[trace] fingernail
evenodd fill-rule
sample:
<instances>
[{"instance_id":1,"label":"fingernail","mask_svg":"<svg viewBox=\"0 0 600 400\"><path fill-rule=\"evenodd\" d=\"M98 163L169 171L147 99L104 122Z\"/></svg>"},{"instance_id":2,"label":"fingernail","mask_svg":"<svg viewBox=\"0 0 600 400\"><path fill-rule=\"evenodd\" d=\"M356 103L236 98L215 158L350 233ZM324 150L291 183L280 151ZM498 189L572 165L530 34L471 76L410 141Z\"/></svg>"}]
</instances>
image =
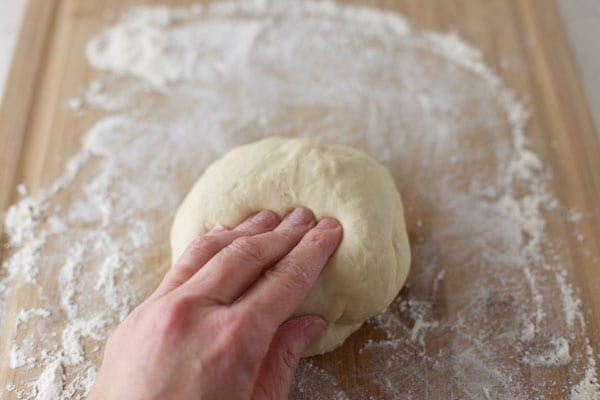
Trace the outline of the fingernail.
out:
<instances>
[{"instance_id":1,"label":"fingernail","mask_svg":"<svg viewBox=\"0 0 600 400\"><path fill-rule=\"evenodd\" d=\"M294 209L291 213L287 215L286 220L290 222L295 225L306 225L314 221L314 217L312 213L308 209L301 207L297 207L299 208Z\"/></svg>"},{"instance_id":2,"label":"fingernail","mask_svg":"<svg viewBox=\"0 0 600 400\"><path fill-rule=\"evenodd\" d=\"M277 222L277 217L272 212L268 211L260 211L251 218L253 222L259 225L266 226L274 226L278 221Z\"/></svg>"},{"instance_id":3,"label":"fingernail","mask_svg":"<svg viewBox=\"0 0 600 400\"><path fill-rule=\"evenodd\" d=\"M310 343L315 342L322 334L326 328L326 322L320 318L316 318L306 325L303 331L304 336L307 338Z\"/></svg>"},{"instance_id":4,"label":"fingernail","mask_svg":"<svg viewBox=\"0 0 600 400\"><path fill-rule=\"evenodd\" d=\"M322 218L324 219L320 220L316 227L320 229L326 230L329 229L337 228L340 226L338 221L332 218Z\"/></svg>"}]
</instances>

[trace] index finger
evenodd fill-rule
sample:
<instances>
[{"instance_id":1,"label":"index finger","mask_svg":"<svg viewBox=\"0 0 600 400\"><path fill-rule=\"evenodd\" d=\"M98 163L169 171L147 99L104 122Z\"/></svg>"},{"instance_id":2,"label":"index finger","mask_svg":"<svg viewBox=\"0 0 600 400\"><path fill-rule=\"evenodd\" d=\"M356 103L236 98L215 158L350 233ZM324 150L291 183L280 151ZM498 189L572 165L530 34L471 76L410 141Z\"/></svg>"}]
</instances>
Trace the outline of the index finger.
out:
<instances>
[{"instance_id":1,"label":"index finger","mask_svg":"<svg viewBox=\"0 0 600 400\"><path fill-rule=\"evenodd\" d=\"M241 298L237 306L249 309L254 314L267 319L267 325L275 329L291 316L294 311L298 308L317 279L326 262L335 251L342 238L342 228L336 220L331 218L324 218L300 240L298 244L283 258L271 268L265 271L263 275Z\"/></svg>"}]
</instances>

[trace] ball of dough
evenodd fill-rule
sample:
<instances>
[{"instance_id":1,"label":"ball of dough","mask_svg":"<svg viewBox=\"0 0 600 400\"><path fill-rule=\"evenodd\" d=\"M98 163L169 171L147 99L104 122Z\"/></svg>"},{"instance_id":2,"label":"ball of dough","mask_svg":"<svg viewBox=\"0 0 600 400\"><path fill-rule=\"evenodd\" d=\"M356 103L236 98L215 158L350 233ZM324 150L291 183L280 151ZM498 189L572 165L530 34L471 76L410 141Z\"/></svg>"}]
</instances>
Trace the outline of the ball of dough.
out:
<instances>
[{"instance_id":1,"label":"ball of dough","mask_svg":"<svg viewBox=\"0 0 600 400\"><path fill-rule=\"evenodd\" d=\"M410 261L410 252L400 195L389 172L375 160L362 152L346 146L321 143L306 139L270 138L236 148L209 166L194 185L176 213L171 232L172 257L174 262L193 238L203 234L216 225L236 226L251 214L265 208L283 216L297 206L304 206L312 210L318 219L328 216L337 218L343 228L343 238L336 252L329 260L317 281L294 315L317 314L327 320L327 329L320 339L310 347L306 355L320 354L335 349L368 318L380 312L393 301L406 279Z\"/></svg>"}]
</instances>

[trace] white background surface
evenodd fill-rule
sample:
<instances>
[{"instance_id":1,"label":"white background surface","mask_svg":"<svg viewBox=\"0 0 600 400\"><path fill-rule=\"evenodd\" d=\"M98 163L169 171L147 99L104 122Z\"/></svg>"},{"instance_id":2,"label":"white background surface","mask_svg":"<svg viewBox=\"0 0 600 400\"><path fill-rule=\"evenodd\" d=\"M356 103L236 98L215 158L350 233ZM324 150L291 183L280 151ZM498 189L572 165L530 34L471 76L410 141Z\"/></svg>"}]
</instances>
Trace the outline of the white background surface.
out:
<instances>
[{"instance_id":1,"label":"white background surface","mask_svg":"<svg viewBox=\"0 0 600 400\"><path fill-rule=\"evenodd\" d=\"M600 34L600 0L557 0L570 40L571 48L577 62L584 85L588 99L588 103L594 117L597 133L600 138L600 46L599 42Z\"/></svg>"},{"instance_id":2,"label":"white background surface","mask_svg":"<svg viewBox=\"0 0 600 400\"><path fill-rule=\"evenodd\" d=\"M3 96L6 77L7 77L18 32L26 2L26 0L0 0L0 100Z\"/></svg>"},{"instance_id":3,"label":"white background surface","mask_svg":"<svg viewBox=\"0 0 600 400\"><path fill-rule=\"evenodd\" d=\"M600 0L557 0L569 37L571 47L579 68L584 84L590 107L596 123L596 130L600 135L600 52L598 48L597 38L600 37ZM27 0L0 0L0 98L3 97L5 82L9 70L13 52L25 6Z\"/></svg>"}]
</instances>

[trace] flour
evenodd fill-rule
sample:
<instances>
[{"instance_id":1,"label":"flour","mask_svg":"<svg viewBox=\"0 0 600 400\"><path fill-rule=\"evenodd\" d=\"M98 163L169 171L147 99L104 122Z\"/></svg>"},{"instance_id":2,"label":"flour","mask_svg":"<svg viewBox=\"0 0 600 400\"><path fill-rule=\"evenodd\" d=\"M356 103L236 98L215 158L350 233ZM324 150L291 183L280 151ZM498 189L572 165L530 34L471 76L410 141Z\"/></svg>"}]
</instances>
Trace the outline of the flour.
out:
<instances>
[{"instance_id":1,"label":"flour","mask_svg":"<svg viewBox=\"0 0 600 400\"><path fill-rule=\"evenodd\" d=\"M6 233L10 239L9 246L20 246L28 238L27 235L30 234L43 214L43 204L31 198L25 198L15 205L9 208L6 214L4 226Z\"/></svg>"},{"instance_id":2,"label":"flour","mask_svg":"<svg viewBox=\"0 0 600 400\"><path fill-rule=\"evenodd\" d=\"M585 374L580 382L573 386L570 392L571 400L580 400L597 399L600 392L600 384L596 372L596 361L593 355L594 353L588 341L586 344L586 352L588 356L588 365L585 370Z\"/></svg>"},{"instance_id":3,"label":"flour","mask_svg":"<svg viewBox=\"0 0 600 400\"><path fill-rule=\"evenodd\" d=\"M157 285L168 264L168 232L174 211L192 183L212 160L237 145L272 135L305 136L360 147L384 163L394 175L404 199L414 261L406 287L395 302L363 327L377 333L360 347L355 360L362 370L352 385L339 377L338 367L304 359L294 379L291 399L437 398L523 398L525 392L536 399L549 394L576 399L600 397L595 354L587 337L579 290L570 283L573 266L558 241L546 235L549 218L561 218L574 229L587 216L575 209L565 210L549 190L552 175L524 134L529 112L483 60L481 52L455 35L417 30L395 13L323 2L243 1L180 9L164 7L134 7L115 24L89 39L86 49L87 60L102 74L66 102L64 111L79 115L98 110L104 115L83 137L81 150L67 162L65 173L47 188L28 198L25 186L17 189L23 198L8 210L3 224L10 248L0 273L0 305L3 309L11 290L33 289L30 302L45 308L24 308L11 326L0 313L4 333L13 337L8 363L20 385L10 385L4 390L25 399L83 399L94 381L102 344L112 329ZM563 367L572 371L570 376L532 382L523 372L533 368L541 376Z\"/></svg>"},{"instance_id":4,"label":"flour","mask_svg":"<svg viewBox=\"0 0 600 400\"><path fill-rule=\"evenodd\" d=\"M89 337L97 341L105 339L106 318L101 314L89 319L80 319L70 322L62 332L62 344L64 350L62 356L62 364L68 366L82 364L85 360L85 353L82 344L81 337Z\"/></svg>"},{"instance_id":5,"label":"flour","mask_svg":"<svg viewBox=\"0 0 600 400\"><path fill-rule=\"evenodd\" d=\"M25 309L20 310L15 319L15 330L18 330L20 325L29 321L36 316L43 318L50 316L50 312L46 309L40 308L33 308L25 310Z\"/></svg>"},{"instance_id":6,"label":"flour","mask_svg":"<svg viewBox=\"0 0 600 400\"><path fill-rule=\"evenodd\" d=\"M21 346L13 343L10 349L9 358L8 364L10 368L14 368L27 367L28 370L34 367L37 360L30 354L33 354L35 350L34 345L34 338L31 336L27 336L23 341Z\"/></svg>"},{"instance_id":7,"label":"flour","mask_svg":"<svg viewBox=\"0 0 600 400\"><path fill-rule=\"evenodd\" d=\"M8 364L10 368L14 368L27 367L27 369L31 369L35 366L37 359L33 354L35 354L35 339L33 333L26 336L21 344L18 343L16 339L16 334L21 326L27 323L35 317L42 318L50 317L51 313L47 309L39 308L26 309L20 310L15 319L15 323L13 333L12 343L10 348Z\"/></svg>"},{"instance_id":8,"label":"flour","mask_svg":"<svg viewBox=\"0 0 600 400\"><path fill-rule=\"evenodd\" d=\"M82 266L84 252L84 248L81 243L77 243L75 246L67 250L68 254L65 263L60 270L59 275L59 283L62 289L60 293L60 304L70 321L78 316L78 304L75 302L76 288L75 282L80 273Z\"/></svg>"},{"instance_id":9,"label":"flour","mask_svg":"<svg viewBox=\"0 0 600 400\"><path fill-rule=\"evenodd\" d=\"M27 245L23 246L8 260L4 264L4 266L9 273L9 278L14 278L18 273L22 273L25 283L36 283L36 277L39 271L39 266L42 250L46 243L46 235L44 233L38 237L31 237Z\"/></svg>"},{"instance_id":10,"label":"flour","mask_svg":"<svg viewBox=\"0 0 600 400\"><path fill-rule=\"evenodd\" d=\"M35 390L36 393L35 400L54 400L60 398L64 385L64 372L62 364L58 359L50 363L41 374L37 382Z\"/></svg>"},{"instance_id":11,"label":"flour","mask_svg":"<svg viewBox=\"0 0 600 400\"><path fill-rule=\"evenodd\" d=\"M576 224L580 222L581 222L583 217L581 213L574 209L569 209L567 215L567 221Z\"/></svg>"},{"instance_id":12,"label":"flour","mask_svg":"<svg viewBox=\"0 0 600 400\"><path fill-rule=\"evenodd\" d=\"M560 292L561 299L567 326L570 330L574 326L575 318L579 315L578 311L581 307L581 302L579 298L575 296L573 289L570 285L567 284L564 271L559 271L555 276Z\"/></svg>"},{"instance_id":13,"label":"flour","mask_svg":"<svg viewBox=\"0 0 600 400\"><path fill-rule=\"evenodd\" d=\"M81 98L77 97L73 97L69 99L68 99L66 103L67 108L75 112L79 113L82 111L83 107L83 102Z\"/></svg>"},{"instance_id":14,"label":"flour","mask_svg":"<svg viewBox=\"0 0 600 400\"><path fill-rule=\"evenodd\" d=\"M290 398L314 398L318 396L323 399L340 400L348 400L349 398L339 387L336 382L335 378L326 371L305 360L301 360L298 367L298 372L294 377Z\"/></svg>"},{"instance_id":15,"label":"flour","mask_svg":"<svg viewBox=\"0 0 600 400\"><path fill-rule=\"evenodd\" d=\"M555 366L568 364L571 360L569 342L563 336L550 341L548 350L545 352L531 357L528 355L523 356L523 362L533 366Z\"/></svg>"}]
</instances>

